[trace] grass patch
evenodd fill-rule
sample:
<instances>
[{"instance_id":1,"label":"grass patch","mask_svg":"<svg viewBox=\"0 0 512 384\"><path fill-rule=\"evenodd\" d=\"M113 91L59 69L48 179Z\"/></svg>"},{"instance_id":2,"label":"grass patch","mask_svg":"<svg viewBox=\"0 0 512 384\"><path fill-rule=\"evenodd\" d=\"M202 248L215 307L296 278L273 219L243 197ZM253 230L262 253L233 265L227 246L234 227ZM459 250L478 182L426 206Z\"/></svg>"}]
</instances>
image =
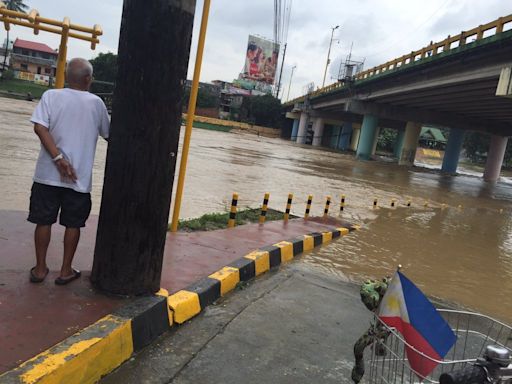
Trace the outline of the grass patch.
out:
<instances>
[{"instance_id":1,"label":"grass patch","mask_svg":"<svg viewBox=\"0 0 512 384\"><path fill-rule=\"evenodd\" d=\"M0 80L0 90L3 91L13 93L17 93L25 95L30 92L34 98L41 98L42 93L51 88L41 85L37 84L27 81L16 79L10 80Z\"/></svg>"},{"instance_id":2,"label":"grass patch","mask_svg":"<svg viewBox=\"0 0 512 384\"><path fill-rule=\"evenodd\" d=\"M178 221L178 230L189 232L198 231L208 231L226 228L229 217L229 212L217 213L206 214L198 218L183 220ZM261 210L258 208L246 208L248 209L243 209L237 212L236 221L236 225L241 225L258 222ZM283 220L283 212L282 212L268 208L266 216L266 221ZM291 215L290 214L290 218L296 217Z\"/></svg>"},{"instance_id":3,"label":"grass patch","mask_svg":"<svg viewBox=\"0 0 512 384\"><path fill-rule=\"evenodd\" d=\"M227 132L231 131L233 129L232 127L219 125L202 122L196 121L193 122L193 127L196 128L212 130L216 131ZM186 124L186 121L184 121L183 124Z\"/></svg>"}]
</instances>

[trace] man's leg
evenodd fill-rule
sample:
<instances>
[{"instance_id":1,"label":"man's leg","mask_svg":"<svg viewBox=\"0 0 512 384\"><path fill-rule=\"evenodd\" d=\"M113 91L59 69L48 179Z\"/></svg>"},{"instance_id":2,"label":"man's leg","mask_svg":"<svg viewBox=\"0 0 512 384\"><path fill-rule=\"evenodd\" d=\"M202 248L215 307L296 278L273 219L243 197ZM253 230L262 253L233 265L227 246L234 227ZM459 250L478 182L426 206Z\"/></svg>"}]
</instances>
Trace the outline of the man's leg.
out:
<instances>
[{"instance_id":1,"label":"man's leg","mask_svg":"<svg viewBox=\"0 0 512 384\"><path fill-rule=\"evenodd\" d=\"M63 261L60 274L60 277L67 278L73 276L74 274L72 267L72 263L79 240L80 236L80 228L66 228L64 236L64 252Z\"/></svg>"},{"instance_id":2,"label":"man's leg","mask_svg":"<svg viewBox=\"0 0 512 384\"><path fill-rule=\"evenodd\" d=\"M47 266L46 262L47 250L50 242L51 236L51 225L43 225L37 224L34 234L35 247L36 259L36 265L33 271L33 275L39 278L44 278L47 273Z\"/></svg>"}]
</instances>

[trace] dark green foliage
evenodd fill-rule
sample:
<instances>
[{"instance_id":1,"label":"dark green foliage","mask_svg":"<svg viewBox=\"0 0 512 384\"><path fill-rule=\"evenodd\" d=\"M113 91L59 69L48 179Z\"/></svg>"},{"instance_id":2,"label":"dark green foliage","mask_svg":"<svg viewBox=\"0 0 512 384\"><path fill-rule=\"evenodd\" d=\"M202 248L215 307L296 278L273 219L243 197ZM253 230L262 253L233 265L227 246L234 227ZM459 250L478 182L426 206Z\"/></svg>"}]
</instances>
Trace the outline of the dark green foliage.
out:
<instances>
[{"instance_id":1,"label":"dark green foliage","mask_svg":"<svg viewBox=\"0 0 512 384\"><path fill-rule=\"evenodd\" d=\"M7 81L9 80L13 80L14 78L14 72L11 70L7 70L2 73L2 79Z\"/></svg>"},{"instance_id":2,"label":"dark green foliage","mask_svg":"<svg viewBox=\"0 0 512 384\"><path fill-rule=\"evenodd\" d=\"M15 79L9 80L5 79L0 82L0 91L4 91L8 92L22 95L23 99L29 92L35 98L39 99L44 92L49 89L48 87L27 81Z\"/></svg>"},{"instance_id":3,"label":"dark green foliage","mask_svg":"<svg viewBox=\"0 0 512 384\"><path fill-rule=\"evenodd\" d=\"M113 53L109 52L107 53L99 53L97 57L91 60L90 61L93 66L94 70L94 79L105 82L109 82L114 83L116 80L117 72L118 68L117 63L117 55Z\"/></svg>"},{"instance_id":4,"label":"dark green foliage","mask_svg":"<svg viewBox=\"0 0 512 384\"><path fill-rule=\"evenodd\" d=\"M3 1L7 8L7 9L19 12L24 12L28 9L28 5L25 4L23 0L5 0L7 1Z\"/></svg>"},{"instance_id":5,"label":"dark green foliage","mask_svg":"<svg viewBox=\"0 0 512 384\"><path fill-rule=\"evenodd\" d=\"M275 128L279 128L281 123L281 101L278 99L270 95L244 97L241 108L241 115L247 117L247 120L257 125Z\"/></svg>"},{"instance_id":6,"label":"dark green foliage","mask_svg":"<svg viewBox=\"0 0 512 384\"><path fill-rule=\"evenodd\" d=\"M196 104L196 108L217 108L219 104L219 96L205 87L199 86ZM184 92L183 101L183 107L184 109L188 108L188 103L190 96L190 87L186 87Z\"/></svg>"},{"instance_id":7,"label":"dark green foliage","mask_svg":"<svg viewBox=\"0 0 512 384\"><path fill-rule=\"evenodd\" d=\"M484 164L486 160L489 147L490 143L490 136L486 134L479 132L475 132L469 131L465 134L463 147L465 148L466 155L472 162L477 163ZM509 140L505 153L503 165L506 166L512 166L512 140Z\"/></svg>"},{"instance_id":8,"label":"dark green foliage","mask_svg":"<svg viewBox=\"0 0 512 384\"><path fill-rule=\"evenodd\" d=\"M380 131L377 144L377 149L387 152L394 152L394 147L397 139L398 133L396 130L388 128L384 128L380 130Z\"/></svg>"},{"instance_id":9,"label":"dark green foliage","mask_svg":"<svg viewBox=\"0 0 512 384\"><path fill-rule=\"evenodd\" d=\"M186 220L180 220L178 224L178 229L185 231L208 231L226 228L229 217L229 212L217 213L206 214L198 218ZM236 221L236 225L240 225L258 222L261 209L249 209L241 210L237 213ZM269 208L266 215L266 221L283 220L283 213Z\"/></svg>"}]
</instances>

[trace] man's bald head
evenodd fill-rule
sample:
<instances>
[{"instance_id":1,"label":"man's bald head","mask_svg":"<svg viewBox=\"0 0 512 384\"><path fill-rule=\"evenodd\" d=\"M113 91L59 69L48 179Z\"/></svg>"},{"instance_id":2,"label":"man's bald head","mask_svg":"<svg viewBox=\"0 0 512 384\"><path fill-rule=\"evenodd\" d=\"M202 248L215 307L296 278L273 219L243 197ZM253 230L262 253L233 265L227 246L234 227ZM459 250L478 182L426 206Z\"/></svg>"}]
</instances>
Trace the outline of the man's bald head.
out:
<instances>
[{"instance_id":1,"label":"man's bald head","mask_svg":"<svg viewBox=\"0 0 512 384\"><path fill-rule=\"evenodd\" d=\"M72 58L68 63L66 69L66 78L68 83L74 88L78 88L82 90L88 90L92 81L93 69L92 65L88 60L81 58Z\"/></svg>"}]
</instances>

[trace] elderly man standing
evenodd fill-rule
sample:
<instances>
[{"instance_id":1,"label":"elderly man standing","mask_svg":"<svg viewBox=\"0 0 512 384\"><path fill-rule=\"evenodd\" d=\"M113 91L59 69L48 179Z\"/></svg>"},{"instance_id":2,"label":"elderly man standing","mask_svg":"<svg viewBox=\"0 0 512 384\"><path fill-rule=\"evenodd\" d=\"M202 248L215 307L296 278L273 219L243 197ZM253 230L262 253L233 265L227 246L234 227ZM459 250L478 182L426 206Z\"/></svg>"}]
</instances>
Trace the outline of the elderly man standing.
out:
<instances>
[{"instance_id":1,"label":"elderly man standing","mask_svg":"<svg viewBox=\"0 0 512 384\"><path fill-rule=\"evenodd\" d=\"M72 267L72 262L80 236L80 228L84 227L91 210L92 169L98 136L108 139L110 122L105 104L99 97L88 92L92 81L93 67L86 59L76 58L69 61L66 70L66 79L70 88L50 90L44 93L32 116L31 121L34 125L34 130L41 142L41 148L36 167L31 192L28 222L36 223L35 240L36 266L30 270L30 281L36 283L43 282L49 271L46 262L47 251L51 236L51 227L56 221L60 210L60 224L65 227L63 260L59 278L55 279L55 284L64 285L80 277L81 273Z\"/></svg>"}]
</instances>

